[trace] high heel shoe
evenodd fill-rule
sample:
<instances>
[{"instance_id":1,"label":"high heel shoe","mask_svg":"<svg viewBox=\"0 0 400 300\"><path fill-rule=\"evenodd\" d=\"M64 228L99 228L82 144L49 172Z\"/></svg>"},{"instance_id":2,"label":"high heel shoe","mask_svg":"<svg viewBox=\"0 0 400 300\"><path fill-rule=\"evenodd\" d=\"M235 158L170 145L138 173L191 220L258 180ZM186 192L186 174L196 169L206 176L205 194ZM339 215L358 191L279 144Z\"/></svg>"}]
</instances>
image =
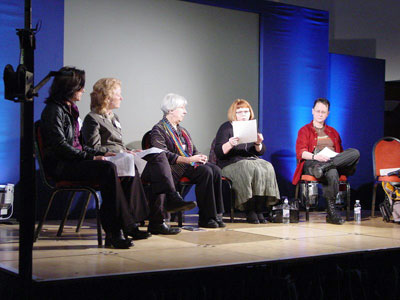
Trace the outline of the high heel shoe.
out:
<instances>
[{"instance_id":1,"label":"high heel shoe","mask_svg":"<svg viewBox=\"0 0 400 300\"><path fill-rule=\"evenodd\" d=\"M106 232L105 243L105 247L109 248L124 249L128 249L132 246L134 246L132 239L124 239L120 230L117 234L117 232L114 233Z\"/></svg>"}]
</instances>

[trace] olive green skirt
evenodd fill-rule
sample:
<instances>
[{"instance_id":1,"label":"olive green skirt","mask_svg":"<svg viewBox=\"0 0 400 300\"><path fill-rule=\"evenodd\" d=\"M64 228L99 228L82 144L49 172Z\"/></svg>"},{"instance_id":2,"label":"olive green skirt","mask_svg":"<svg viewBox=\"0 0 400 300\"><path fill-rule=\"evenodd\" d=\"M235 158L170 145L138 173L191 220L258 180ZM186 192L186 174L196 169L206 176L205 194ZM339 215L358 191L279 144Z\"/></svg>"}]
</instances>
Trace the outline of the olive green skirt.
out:
<instances>
[{"instance_id":1,"label":"olive green skirt","mask_svg":"<svg viewBox=\"0 0 400 300\"><path fill-rule=\"evenodd\" d=\"M256 158L258 159L246 159L227 166L222 169L222 176L229 178L232 182L232 187L235 193L235 207L240 210L245 210L245 204L247 201L255 196L265 196L267 204L271 205L276 203L280 197L279 189L277 183L274 169L271 163L262 159Z\"/></svg>"}]
</instances>

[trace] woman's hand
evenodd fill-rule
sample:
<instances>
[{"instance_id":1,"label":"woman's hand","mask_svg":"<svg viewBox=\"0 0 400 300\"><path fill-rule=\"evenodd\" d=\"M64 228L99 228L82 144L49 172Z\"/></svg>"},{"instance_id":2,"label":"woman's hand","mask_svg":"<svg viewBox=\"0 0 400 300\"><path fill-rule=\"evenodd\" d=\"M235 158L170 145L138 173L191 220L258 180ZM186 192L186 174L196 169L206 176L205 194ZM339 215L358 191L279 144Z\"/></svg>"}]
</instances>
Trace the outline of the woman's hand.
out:
<instances>
[{"instance_id":1,"label":"woman's hand","mask_svg":"<svg viewBox=\"0 0 400 300\"><path fill-rule=\"evenodd\" d=\"M237 146L239 142L239 138L237 137L231 137L227 142L222 145L222 150L224 154L227 154L233 147Z\"/></svg>"},{"instance_id":2,"label":"woman's hand","mask_svg":"<svg viewBox=\"0 0 400 300\"><path fill-rule=\"evenodd\" d=\"M206 164L208 160L208 157L206 155L202 154L197 154L199 155L196 155L189 157L189 161L192 162L204 164Z\"/></svg>"},{"instance_id":3,"label":"woman's hand","mask_svg":"<svg viewBox=\"0 0 400 300\"><path fill-rule=\"evenodd\" d=\"M262 133L258 133L257 135L257 139L256 144L261 144L262 143L264 139Z\"/></svg>"},{"instance_id":4,"label":"woman's hand","mask_svg":"<svg viewBox=\"0 0 400 300\"><path fill-rule=\"evenodd\" d=\"M105 160L105 157L103 156L94 156L93 160Z\"/></svg>"},{"instance_id":5,"label":"woman's hand","mask_svg":"<svg viewBox=\"0 0 400 300\"><path fill-rule=\"evenodd\" d=\"M314 156L314 160L316 160L322 162L326 162L330 160L330 158L326 156L319 154L315 155Z\"/></svg>"},{"instance_id":6,"label":"woman's hand","mask_svg":"<svg viewBox=\"0 0 400 300\"><path fill-rule=\"evenodd\" d=\"M237 137L231 137L230 139L229 137L228 143L233 147L238 145L239 143L239 138Z\"/></svg>"},{"instance_id":7,"label":"woman's hand","mask_svg":"<svg viewBox=\"0 0 400 300\"><path fill-rule=\"evenodd\" d=\"M124 152L134 155L136 155L136 153L141 152L144 150L137 149L135 150L127 150Z\"/></svg>"}]
</instances>

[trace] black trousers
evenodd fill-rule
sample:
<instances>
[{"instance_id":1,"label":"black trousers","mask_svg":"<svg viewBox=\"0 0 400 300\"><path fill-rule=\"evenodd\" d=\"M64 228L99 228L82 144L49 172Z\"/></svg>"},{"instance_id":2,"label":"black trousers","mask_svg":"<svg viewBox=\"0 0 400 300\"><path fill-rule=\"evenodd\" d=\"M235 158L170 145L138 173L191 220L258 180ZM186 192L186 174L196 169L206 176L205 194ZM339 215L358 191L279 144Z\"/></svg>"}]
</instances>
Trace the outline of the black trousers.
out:
<instances>
[{"instance_id":1,"label":"black trousers","mask_svg":"<svg viewBox=\"0 0 400 300\"><path fill-rule=\"evenodd\" d=\"M147 164L142 174L142 179L146 182L150 182L150 192L147 194L148 196L150 210L149 217L149 222L157 224L161 224L167 216L167 214L164 209L165 193L176 192L176 189L169 162L164 152L153 155L149 155L145 157ZM192 182L196 184L196 198L199 208L199 212L200 216L205 218L216 217L217 214L223 213L222 185L221 178L221 172L220 168L212 164L208 163L196 167L188 166L183 176L188 177Z\"/></svg>"},{"instance_id":2,"label":"black trousers","mask_svg":"<svg viewBox=\"0 0 400 300\"><path fill-rule=\"evenodd\" d=\"M106 232L116 232L121 229L125 229L137 222L130 213L129 202L126 197L120 181L118 177L116 168L114 164L108 161L90 160L86 161L72 161L64 165L60 176L56 178L60 180L83 181L92 181L99 184L102 198L102 202L100 210L102 226Z\"/></svg>"},{"instance_id":3,"label":"black trousers","mask_svg":"<svg viewBox=\"0 0 400 300\"><path fill-rule=\"evenodd\" d=\"M199 209L199 217L204 219L215 218L218 214L222 214L224 210L222 194L222 188L221 169L217 166L211 163L207 163L203 165L199 165L195 167L191 166L188 167L183 175L184 177L188 177L190 181L196 184L195 190L196 198Z\"/></svg>"},{"instance_id":4,"label":"black trousers","mask_svg":"<svg viewBox=\"0 0 400 300\"><path fill-rule=\"evenodd\" d=\"M164 204L166 193L176 192L176 190L172 174L170 165L165 152L160 152L162 153L148 155L144 158L147 162L146 166L141 176L143 181L150 184L147 195L150 210L149 213L149 222L156 224L161 224L167 216L167 214L164 209Z\"/></svg>"},{"instance_id":5,"label":"black trousers","mask_svg":"<svg viewBox=\"0 0 400 300\"><path fill-rule=\"evenodd\" d=\"M322 186L323 192L323 196L330 199L335 198L339 190L339 179L340 175L350 176L354 174L356 170L356 165L358 164L360 157L360 152L356 149L350 148L340 153L329 161L325 163L314 160L306 160L303 169L303 173L307 175L313 175L311 171L314 165L318 164L322 164L332 163L335 167L326 172L320 180Z\"/></svg>"},{"instance_id":6,"label":"black trousers","mask_svg":"<svg viewBox=\"0 0 400 300\"><path fill-rule=\"evenodd\" d=\"M149 208L145 193L140 176L133 177L120 177L122 188L124 192L126 200L127 198L129 211L133 218L136 222L140 222L144 221L148 218L149 212ZM138 174L138 170L136 168L136 174Z\"/></svg>"}]
</instances>

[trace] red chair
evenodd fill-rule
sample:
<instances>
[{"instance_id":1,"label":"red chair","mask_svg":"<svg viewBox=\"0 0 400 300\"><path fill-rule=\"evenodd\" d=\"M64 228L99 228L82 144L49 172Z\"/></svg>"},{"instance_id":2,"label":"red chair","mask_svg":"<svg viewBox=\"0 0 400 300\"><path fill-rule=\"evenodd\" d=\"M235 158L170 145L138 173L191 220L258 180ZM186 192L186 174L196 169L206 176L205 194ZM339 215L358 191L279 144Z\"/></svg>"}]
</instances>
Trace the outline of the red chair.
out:
<instances>
[{"instance_id":1,"label":"red chair","mask_svg":"<svg viewBox=\"0 0 400 300\"><path fill-rule=\"evenodd\" d=\"M373 164L373 168L375 181L373 189L373 192L371 208L371 217L375 217L375 211L376 193L378 184L381 185L380 183L385 182L395 182L400 183L400 178L397 176L391 176L383 175L382 171L386 169L400 169L400 140L396 138L392 137L383 137L376 142L373 147L372 154Z\"/></svg>"},{"instance_id":2,"label":"red chair","mask_svg":"<svg viewBox=\"0 0 400 300\"><path fill-rule=\"evenodd\" d=\"M72 202L77 192L88 192L88 196L85 201L75 232L79 232L84 219L89 202L92 194L94 196L96 208L98 246L102 247L102 235L100 217L100 201L96 192L100 187L94 182L70 181L63 181L65 180L58 181L53 179L45 173L43 165L43 142L40 130L40 121L35 122L35 138L34 142L36 159L38 161L41 180L51 191L51 196L44 214L37 227L35 232L34 241L38 239L49 210L53 201L58 193L61 192L67 191L72 193L69 198L57 234L58 238L62 235L63 229L69 213Z\"/></svg>"},{"instance_id":3,"label":"red chair","mask_svg":"<svg viewBox=\"0 0 400 300\"><path fill-rule=\"evenodd\" d=\"M303 205L306 210L306 221L309 221L309 211L311 207L310 202L309 187L314 187L320 183L318 179L313 176L309 175L305 175L303 174L300 179L299 183L296 186L295 195L295 199L299 199L299 190L301 185L304 192L304 198ZM346 221L349 221L350 215L350 186L345 175L341 175L339 178L339 186L345 185L346 191Z\"/></svg>"},{"instance_id":4,"label":"red chair","mask_svg":"<svg viewBox=\"0 0 400 300\"><path fill-rule=\"evenodd\" d=\"M191 183L189 178L185 177L182 177L179 182L177 189L183 198L184 198L189 191L193 184L194 183ZM143 150L151 148L151 131L149 131L144 134L141 144ZM183 216L182 212L177 212L176 214L178 218L178 226L181 227L183 226ZM147 184L149 183L145 183L143 184Z\"/></svg>"}]
</instances>

